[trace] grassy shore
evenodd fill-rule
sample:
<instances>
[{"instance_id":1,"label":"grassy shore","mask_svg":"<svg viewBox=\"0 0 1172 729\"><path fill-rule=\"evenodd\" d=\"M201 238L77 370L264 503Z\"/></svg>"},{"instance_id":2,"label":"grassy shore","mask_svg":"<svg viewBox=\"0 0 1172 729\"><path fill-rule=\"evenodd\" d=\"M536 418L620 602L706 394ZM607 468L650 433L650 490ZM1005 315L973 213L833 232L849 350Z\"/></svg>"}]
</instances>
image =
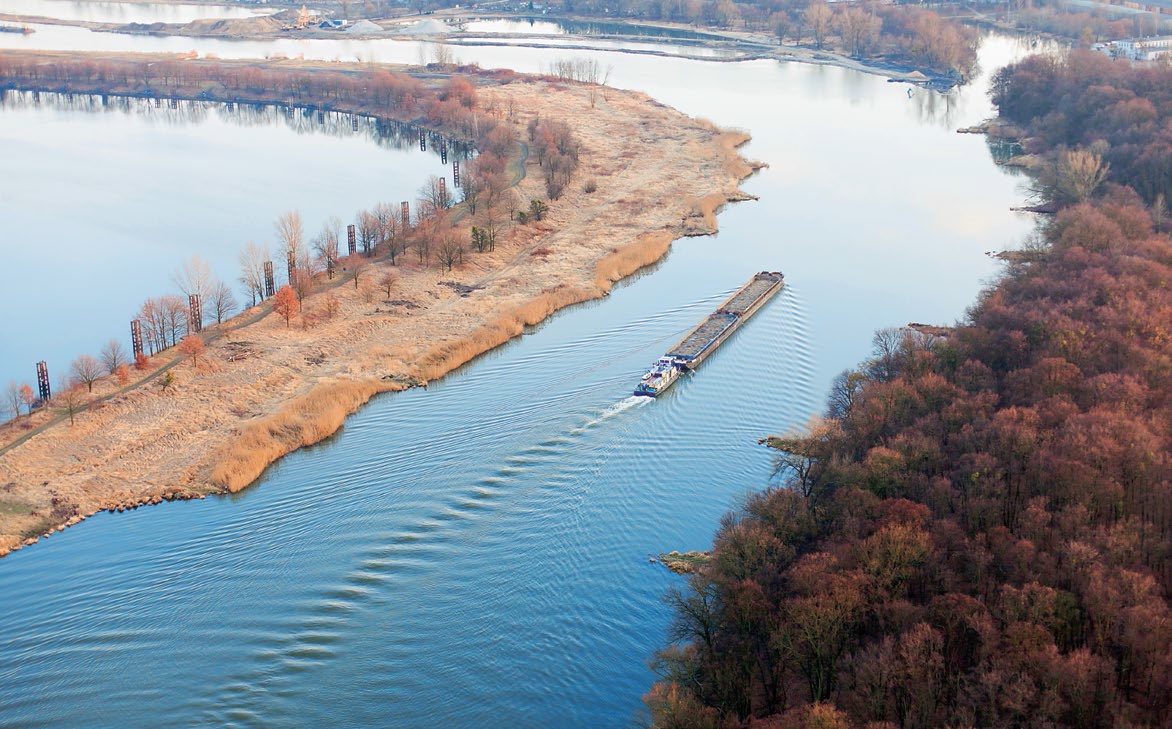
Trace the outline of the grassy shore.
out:
<instances>
[{"instance_id":1,"label":"grassy shore","mask_svg":"<svg viewBox=\"0 0 1172 729\"><path fill-rule=\"evenodd\" d=\"M439 377L567 306L605 295L616 281L661 258L677 237L715 232L715 211L728 201L746 199L737 184L755 169L735 151L748 137L681 114L639 93L606 89L600 95L583 85L526 78L480 88L481 103L516 110L509 120L520 138L533 116L571 121L582 146L579 171L543 221L507 228L492 253L472 253L453 271L420 264L412 254L399 258L392 298L369 291L390 262L377 259L366 268L356 288L348 281L328 289L339 305L334 317L311 316L314 325L287 324L261 307L244 312L210 343L200 362L170 362L175 384L165 390L155 380L125 390L112 381L98 381L94 394L106 397L100 406L80 413L71 427L67 417L0 455L0 556L104 509L120 510L167 500L236 491L254 482L269 464L293 450L326 438L373 395ZM523 200L546 197L536 171L520 180L518 190ZM307 298L307 312L321 314L326 293ZM455 291L451 281L475 288L465 296ZM597 190L587 193L586 179L594 180Z\"/></svg>"}]
</instances>

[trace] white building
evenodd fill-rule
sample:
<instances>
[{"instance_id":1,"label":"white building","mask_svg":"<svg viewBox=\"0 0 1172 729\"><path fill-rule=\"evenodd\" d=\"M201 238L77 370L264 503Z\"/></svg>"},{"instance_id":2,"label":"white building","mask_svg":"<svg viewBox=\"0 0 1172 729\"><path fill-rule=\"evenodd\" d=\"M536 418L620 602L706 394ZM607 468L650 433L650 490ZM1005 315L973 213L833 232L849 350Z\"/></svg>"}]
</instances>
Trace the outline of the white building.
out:
<instances>
[{"instance_id":1,"label":"white building","mask_svg":"<svg viewBox=\"0 0 1172 729\"><path fill-rule=\"evenodd\" d=\"M1156 60L1165 57L1172 57L1172 36L1163 36L1138 39L1128 39L1096 44L1096 49L1113 57L1144 61Z\"/></svg>"}]
</instances>

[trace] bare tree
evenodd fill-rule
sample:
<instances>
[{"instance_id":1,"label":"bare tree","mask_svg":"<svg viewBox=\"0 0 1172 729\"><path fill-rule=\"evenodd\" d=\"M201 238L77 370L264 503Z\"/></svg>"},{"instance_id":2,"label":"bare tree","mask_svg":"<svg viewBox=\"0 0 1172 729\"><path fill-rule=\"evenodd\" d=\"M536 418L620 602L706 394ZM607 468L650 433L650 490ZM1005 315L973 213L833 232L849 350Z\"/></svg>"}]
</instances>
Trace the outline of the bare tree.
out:
<instances>
[{"instance_id":1,"label":"bare tree","mask_svg":"<svg viewBox=\"0 0 1172 729\"><path fill-rule=\"evenodd\" d=\"M71 378L61 377L58 382L57 394L53 399L55 406L69 415L71 428L74 424L76 413L84 407L87 396L82 390L81 383Z\"/></svg>"},{"instance_id":2,"label":"bare tree","mask_svg":"<svg viewBox=\"0 0 1172 729\"><path fill-rule=\"evenodd\" d=\"M482 181L477 175L465 175L460 182L460 186L462 201L467 207L470 214L475 215L482 195L481 194L484 186Z\"/></svg>"},{"instance_id":3,"label":"bare tree","mask_svg":"<svg viewBox=\"0 0 1172 729\"><path fill-rule=\"evenodd\" d=\"M590 85L588 92L591 108L594 108L601 87L607 83L613 68L609 66L604 70L596 59L560 59L554 61L550 67L550 73L563 80L577 82Z\"/></svg>"},{"instance_id":4,"label":"bare tree","mask_svg":"<svg viewBox=\"0 0 1172 729\"><path fill-rule=\"evenodd\" d=\"M397 281L397 277L395 273L388 271L379 277L379 287L384 291L387 298L391 298L392 291L394 286Z\"/></svg>"},{"instance_id":5,"label":"bare tree","mask_svg":"<svg viewBox=\"0 0 1172 729\"><path fill-rule=\"evenodd\" d=\"M299 211L293 210L280 215L275 224L275 228L279 246L285 260L299 261L304 253L304 231Z\"/></svg>"},{"instance_id":6,"label":"bare tree","mask_svg":"<svg viewBox=\"0 0 1172 729\"><path fill-rule=\"evenodd\" d=\"M832 381L830 393L828 397L827 414L828 418L839 419L843 418L848 414L855 399L867 379L865 374L857 370L847 369L838 374Z\"/></svg>"},{"instance_id":7,"label":"bare tree","mask_svg":"<svg viewBox=\"0 0 1172 729\"><path fill-rule=\"evenodd\" d=\"M116 338L112 338L100 349L100 355L102 363L109 374L114 374L121 365L128 362L128 357L122 344Z\"/></svg>"},{"instance_id":8,"label":"bare tree","mask_svg":"<svg viewBox=\"0 0 1172 729\"><path fill-rule=\"evenodd\" d=\"M483 225L484 235L484 241L487 246L487 251L494 251L500 220L501 213L498 207L490 205L485 208L481 217Z\"/></svg>"},{"instance_id":9,"label":"bare tree","mask_svg":"<svg viewBox=\"0 0 1172 729\"><path fill-rule=\"evenodd\" d=\"M8 384L4 394L4 402L6 406L13 414L15 419L19 419L23 402L21 395L20 386L14 379Z\"/></svg>"},{"instance_id":10,"label":"bare tree","mask_svg":"<svg viewBox=\"0 0 1172 729\"><path fill-rule=\"evenodd\" d=\"M323 225L321 230L313 241L313 249L328 277L332 279L337 267L339 255L339 240L341 221L337 216L331 216Z\"/></svg>"},{"instance_id":11,"label":"bare tree","mask_svg":"<svg viewBox=\"0 0 1172 729\"><path fill-rule=\"evenodd\" d=\"M397 257L405 252L407 245L407 239L406 235L409 221L400 221L400 214L392 208L387 209L381 204L375 208L375 214L379 221L381 229L380 234L381 239L392 265L397 265Z\"/></svg>"},{"instance_id":12,"label":"bare tree","mask_svg":"<svg viewBox=\"0 0 1172 729\"><path fill-rule=\"evenodd\" d=\"M211 292L210 308L216 319L217 325L221 324L225 318L230 317L238 308L238 303L230 287L226 284L222 282L218 282Z\"/></svg>"},{"instance_id":13,"label":"bare tree","mask_svg":"<svg viewBox=\"0 0 1172 729\"><path fill-rule=\"evenodd\" d=\"M446 68L454 63L454 55L451 48L447 42L442 39L433 44L432 51L432 58L434 63L442 68Z\"/></svg>"},{"instance_id":14,"label":"bare tree","mask_svg":"<svg viewBox=\"0 0 1172 729\"><path fill-rule=\"evenodd\" d=\"M360 279L365 269L365 262L360 258L356 256L350 256L347 260L347 264L345 268L347 275L353 282L355 289L358 289Z\"/></svg>"},{"instance_id":15,"label":"bare tree","mask_svg":"<svg viewBox=\"0 0 1172 729\"><path fill-rule=\"evenodd\" d=\"M180 296L171 294L159 298L163 322L162 333L165 346L174 346L187 331L188 317L188 304ZM169 345L166 343L169 337Z\"/></svg>"},{"instance_id":16,"label":"bare tree","mask_svg":"<svg viewBox=\"0 0 1172 729\"><path fill-rule=\"evenodd\" d=\"M826 2L818 1L810 4L804 12L803 19L813 35L816 47L822 49L827 35L830 29L833 14Z\"/></svg>"},{"instance_id":17,"label":"bare tree","mask_svg":"<svg viewBox=\"0 0 1172 729\"><path fill-rule=\"evenodd\" d=\"M428 265L430 261L432 242L436 227L436 223L434 219L428 218L421 218L417 223L414 229L412 244L415 250L420 265Z\"/></svg>"},{"instance_id":18,"label":"bare tree","mask_svg":"<svg viewBox=\"0 0 1172 729\"><path fill-rule=\"evenodd\" d=\"M250 240L239 255L239 259L241 275L239 279L247 291L250 299L250 307L264 300L265 294L264 263L269 260L269 253L267 245L259 246Z\"/></svg>"},{"instance_id":19,"label":"bare tree","mask_svg":"<svg viewBox=\"0 0 1172 729\"><path fill-rule=\"evenodd\" d=\"M393 206L385 202L381 202L376 204L372 211L377 223L377 237L375 245L388 244L393 248L393 241L398 232L398 214Z\"/></svg>"},{"instance_id":20,"label":"bare tree","mask_svg":"<svg viewBox=\"0 0 1172 729\"><path fill-rule=\"evenodd\" d=\"M510 188L502 190L500 196L501 200L501 204L508 213L510 221L514 220L517 212L522 202L520 197L514 189Z\"/></svg>"},{"instance_id":21,"label":"bare tree","mask_svg":"<svg viewBox=\"0 0 1172 729\"><path fill-rule=\"evenodd\" d=\"M166 347L164 322L165 318L159 299L151 297L144 302L137 316L141 324L145 343L150 356Z\"/></svg>"},{"instance_id":22,"label":"bare tree","mask_svg":"<svg viewBox=\"0 0 1172 729\"><path fill-rule=\"evenodd\" d=\"M437 249L437 255L441 264L449 271L456 265L462 262L465 249L463 243L453 230L449 229L440 234Z\"/></svg>"},{"instance_id":23,"label":"bare tree","mask_svg":"<svg viewBox=\"0 0 1172 729\"><path fill-rule=\"evenodd\" d=\"M364 255L368 256L372 255L373 247L379 235L380 229L379 221L375 215L366 211L360 211L356 217L355 223L357 236L362 247L362 251Z\"/></svg>"},{"instance_id":24,"label":"bare tree","mask_svg":"<svg viewBox=\"0 0 1172 729\"><path fill-rule=\"evenodd\" d=\"M451 193L448 189L442 177L431 175L419 191L423 211L434 214L447 209L451 206Z\"/></svg>"},{"instance_id":25,"label":"bare tree","mask_svg":"<svg viewBox=\"0 0 1172 729\"><path fill-rule=\"evenodd\" d=\"M319 262L310 255L307 251L303 251L301 257L297 260L293 278L289 284L295 292L300 303L312 292L315 276L320 272Z\"/></svg>"},{"instance_id":26,"label":"bare tree","mask_svg":"<svg viewBox=\"0 0 1172 729\"><path fill-rule=\"evenodd\" d=\"M1052 197L1058 203L1076 203L1086 201L1102 183L1109 172L1110 164L1102 161L1101 157L1090 149L1072 149L1059 152L1055 168Z\"/></svg>"},{"instance_id":27,"label":"bare tree","mask_svg":"<svg viewBox=\"0 0 1172 729\"><path fill-rule=\"evenodd\" d=\"M836 15L835 22L839 33L851 54L857 57L873 44L878 37L882 24L880 18L862 7L852 6L844 9Z\"/></svg>"},{"instance_id":28,"label":"bare tree","mask_svg":"<svg viewBox=\"0 0 1172 729\"><path fill-rule=\"evenodd\" d=\"M98 360L92 356L87 354L83 354L76 358L71 364L71 372L78 382L85 383L88 392L92 392L92 384L102 375L102 367Z\"/></svg>"},{"instance_id":29,"label":"bare tree","mask_svg":"<svg viewBox=\"0 0 1172 729\"><path fill-rule=\"evenodd\" d=\"M200 297L201 307L206 307L212 291L218 282L211 270L208 263L197 255L193 255L183 263L180 269L173 274L173 281L183 293L186 296L196 295Z\"/></svg>"}]
</instances>

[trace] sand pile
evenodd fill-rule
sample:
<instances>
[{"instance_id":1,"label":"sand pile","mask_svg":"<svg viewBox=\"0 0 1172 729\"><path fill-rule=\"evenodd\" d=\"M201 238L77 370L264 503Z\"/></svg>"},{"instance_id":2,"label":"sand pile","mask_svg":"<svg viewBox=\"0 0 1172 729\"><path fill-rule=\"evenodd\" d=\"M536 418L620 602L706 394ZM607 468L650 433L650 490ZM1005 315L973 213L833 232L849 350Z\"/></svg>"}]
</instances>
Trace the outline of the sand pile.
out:
<instances>
[{"instance_id":1,"label":"sand pile","mask_svg":"<svg viewBox=\"0 0 1172 729\"><path fill-rule=\"evenodd\" d=\"M447 35L453 32L455 29L440 21L432 19L428 19L409 26L397 29L397 33L404 35Z\"/></svg>"},{"instance_id":2,"label":"sand pile","mask_svg":"<svg viewBox=\"0 0 1172 729\"><path fill-rule=\"evenodd\" d=\"M246 36L272 33L281 30L283 26L282 22L271 16L260 16L252 18L228 19L197 19L180 27L183 35L211 36Z\"/></svg>"},{"instance_id":3,"label":"sand pile","mask_svg":"<svg viewBox=\"0 0 1172 729\"><path fill-rule=\"evenodd\" d=\"M346 28L345 32L351 34L366 34L381 33L383 29L375 23L365 19L361 19Z\"/></svg>"}]
</instances>

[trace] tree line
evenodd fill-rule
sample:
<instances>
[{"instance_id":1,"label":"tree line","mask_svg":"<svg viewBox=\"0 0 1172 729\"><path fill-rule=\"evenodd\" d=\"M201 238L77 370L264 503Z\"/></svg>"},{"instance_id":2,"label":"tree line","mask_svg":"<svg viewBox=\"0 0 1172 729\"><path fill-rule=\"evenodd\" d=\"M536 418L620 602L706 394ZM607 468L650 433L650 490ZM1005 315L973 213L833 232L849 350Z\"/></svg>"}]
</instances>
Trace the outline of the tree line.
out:
<instances>
[{"instance_id":1,"label":"tree line","mask_svg":"<svg viewBox=\"0 0 1172 729\"><path fill-rule=\"evenodd\" d=\"M769 438L781 484L747 498L743 508L723 518L708 566L668 596L675 613L669 645L653 661L660 679L645 698L655 726L688 727L1136 727L1165 725L1172 698L1172 349L1171 243L1162 213L1124 183L1144 181L1113 165L1111 179L1080 201L1057 200L1058 211L1034 243L971 308L963 324L951 329L890 329L876 333L872 358L835 378L825 414L798 433ZM1097 128L1093 119L1118 119L1120 95L1058 70L1083 61L1073 55L1067 63L1031 58L1002 77L1001 102L1028 112L1029 133L1047 134L1061 114L1065 130ZM1148 79L1150 95L1137 82L1126 87L1159 109L1168 87L1155 88L1161 71L1111 68L1111 74ZM1082 102L1075 87L1112 104Z\"/></svg>"},{"instance_id":2,"label":"tree line","mask_svg":"<svg viewBox=\"0 0 1172 729\"><path fill-rule=\"evenodd\" d=\"M270 298L265 265L271 263L273 275L272 309L289 324L298 312L307 327L339 312L338 299L330 293L314 313L305 309L305 300L324 284L344 275L358 289L364 281L369 259L381 257L395 267L410 250L420 266L438 265L448 271L463 262L466 254L491 252L504 225L542 219L549 206L536 198L524 206L507 171L508 160L515 158L517 138L508 125L499 123L499 110L481 108L473 82L455 75L434 89L426 89L414 79L381 71L350 76L330 72L286 73L214 63L185 70L182 64L100 61L39 62L20 57L0 56L0 86L49 90L85 89L100 94L164 88L177 92L196 82L205 89L219 81L222 90L246 88L252 99L280 97L295 89L320 102L323 88L331 87L330 98L357 107L373 103L387 115L391 104L423 110L429 123L447 133L475 134L471 141L480 154L465 163L459 186L448 188L443 178L431 176L420 189L414 207L384 202L358 212L349 226L333 215L309 238L297 210L280 215L275 224L276 257L267 244L248 243L239 255L239 283L250 308ZM205 261L195 255L181 266L172 279L179 291L146 299L135 316L142 335L143 354L131 361L119 339L110 339L99 359L85 353L71 363L68 374L59 378L54 398L58 408L72 416L89 401L95 381L108 374L125 386L131 379L130 367L149 370L151 357L175 346L196 365L203 350L202 325L220 325L240 309L232 287L215 276ZM578 142L567 124L546 120L529 129L538 142L548 187L559 195L577 166ZM39 401L29 385L11 382L6 391L5 406L19 422L22 411L29 416ZM390 297L396 276L385 271L373 286L360 287L368 301L378 288ZM354 230L356 253L349 254L349 228ZM170 373L161 382L165 390L175 382ZM329 85L347 79L344 92Z\"/></svg>"},{"instance_id":3,"label":"tree line","mask_svg":"<svg viewBox=\"0 0 1172 729\"><path fill-rule=\"evenodd\" d=\"M976 61L977 32L924 7L872 2L829 3L822 0L627 0L618 3L620 15L657 20L666 20L724 29L742 29L772 33L782 43L805 44L820 50L836 50L859 58L917 64L932 72L968 78ZM601 3L594 0L563 0L562 6L571 12L596 12L614 8L614 2Z\"/></svg>"},{"instance_id":4,"label":"tree line","mask_svg":"<svg viewBox=\"0 0 1172 729\"><path fill-rule=\"evenodd\" d=\"M0 89L22 89L51 92L103 94L248 103L263 103L314 106L323 110L342 111L426 124L448 135L473 144L497 125L496 117L475 105L475 87L469 79L454 76L442 85L429 85L407 73L396 73L383 70L338 70L294 68L269 62L263 65L202 59L148 61L101 58L80 59L9 53L0 55ZM467 70L489 77L508 73L485 72L473 67Z\"/></svg>"},{"instance_id":5,"label":"tree line","mask_svg":"<svg viewBox=\"0 0 1172 729\"><path fill-rule=\"evenodd\" d=\"M918 3L882 3L869 0L854 2L827 2L823 0L563 0L547 4L548 12L563 12L576 18L595 17L610 22L623 19L678 22L696 27L724 30L744 30L773 34L780 42L842 52L861 59L917 65L932 73L966 79L971 75L976 59L977 31ZM552 63L551 74L605 82L605 71L587 66L576 67L573 61L558 60ZM455 4L449 0L419 0L419 7L440 8ZM959 3L934 3L936 8L960 7ZM716 38L715 34L700 34L704 37Z\"/></svg>"}]
</instances>

